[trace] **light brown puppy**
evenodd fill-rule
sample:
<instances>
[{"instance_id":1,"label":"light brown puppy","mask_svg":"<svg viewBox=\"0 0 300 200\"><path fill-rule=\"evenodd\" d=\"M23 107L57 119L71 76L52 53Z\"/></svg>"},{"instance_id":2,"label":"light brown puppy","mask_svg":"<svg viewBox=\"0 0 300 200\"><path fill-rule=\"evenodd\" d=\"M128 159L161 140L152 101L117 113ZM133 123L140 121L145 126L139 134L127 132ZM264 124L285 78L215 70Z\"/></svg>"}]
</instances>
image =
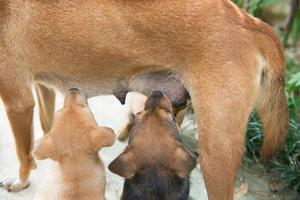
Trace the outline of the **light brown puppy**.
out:
<instances>
[{"instance_id":1,"label":"light brown puppy","mask_svg":"<svg viewBox=\"0 0 300 200\"><path fill-rule=\"evenodd\" d=\"M16 142L17 152L20 163L19 179L6 187L16 192L27 186L30 171L35 165L31 155L32 143L32 114L35 103L31 91L32 83L37 82L44 87L38 91L39 96L42 122L45 132L51 128L54 96L52 86L63 91L76 86L90 97L103 94L115 94L123 103L127 91L140 91L141 87L147 87L148 82L164 85L170 76L179 80L189 93L194 106L199 133L201 167L210 200L229 200L233 198L233 191L236 173L239 167L244 148L245 130L250 112L256 108L262 121L264 130L263 159L267 160L284 143L288 125L288 116L286 99L284 91L284 57L277 34L266 24L242 11L229 0L105 0L101 1L89 0L0 0L0 95L5 105ZM182 92L175 92L173 96L181 96Z\"/></svg>"},{"instance_id":2,"label":"light brown puppy","mask_svg":"<svg viewBox=\"0 0 300 200\"><path fill-rule=\"evenodd\" d=\"M49 133L40 139L33 151L34 157L40 160L46 159L50 159L58 162L59 167L58 172L58 180L46 188L55 188L52 192L45 189L45 193L41 195L43 200L104 200L106 183L104 167L102 162L99 157L98 152L101 148L113 145L115 138L113 130L105 127L99 127L88 107L85 97L80 94L78 90L73 90L65 96L64 107L55 114L53 125Z\"/></svg>"}]
</instances>

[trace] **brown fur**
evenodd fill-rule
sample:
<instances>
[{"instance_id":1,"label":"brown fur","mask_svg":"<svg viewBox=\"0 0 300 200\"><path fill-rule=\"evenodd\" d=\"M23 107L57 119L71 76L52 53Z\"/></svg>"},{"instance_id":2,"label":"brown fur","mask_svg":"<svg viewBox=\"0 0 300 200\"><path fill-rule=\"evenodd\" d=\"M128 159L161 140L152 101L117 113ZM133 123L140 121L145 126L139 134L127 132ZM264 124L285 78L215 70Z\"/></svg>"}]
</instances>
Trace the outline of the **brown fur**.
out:
<instances>
[{"instance_id":1,"label":"brown fur","mask_svg":"<svg viewBox=\"0 0 300 200\"><path fill-rule=\"evenodd\" d=\"M273 154L284 141L288 122L286 101L283 88L284 73L285 69L282 50L277 36L269 26L242 11L228 0L157 0L153 1L139 0L134 1L124 0L105 0L101 1L83 0L65 0L59 1L37 0L0 0L0 95L5 105L15 138L20 166L20 179L21 185L16 182L8 187L15 191L21 190L27 182L30 171L34 164L31 154L32 142L32 115L34 103L30 87L34 80L63 91L75 86L91 96L106 94L113 94L121 86L130 91L131 87L141 82L142 75L153 72L170 71L172 75L182 82L189 92L194 106L199 130L199 137L201 166L210 200L232 199L235 176L243 154L244 134L249 114L256 104L264 125L266 135L263 150L266 159Z\"/></svg>"},{"instance_id":2,"label":"brown fur","mask_svg":"<svg viewBox=\"0 0 300 200\"><path fill-rule=\"evenodd\" d=\"M56 187L54 191L45 192L42 196L44 200L54 200L52 199L61 200L104 200L105 188L105 174L103 164L99 157L98 152L102 147L113 145L115 137L114 133L110 128L98 127L94 118L89 109L85 98L76 91L72 91L66 95L64 106L61 110L56 113L53 126L47 135L40 139L33 151L34 156L39 160L48 159L48 158L58 162L59 168L58 182L49 184L48 188ZM54 175L50 173L52 177Z\"/></svg>"},{"instance_id":3,"label":"brown fur","mask_svg":"<svg viewBox=\"0 0 300 200\"><path fill-rule=\"evenodd\" d=\"M189 174L195 166L196 162L190 154L183 147L179 133L179 128L174 118L172 105L168 98L158 91L156 91L148 98L145 104L145 109L138 113L130 131L128 145L125 151L119 156L109 165L109 169L113 172L121 176L126 178L121 200L187 200L189 195Z\"/></svg>"},{"instance_id":4,"label":"brown fur","mask_svg":"<svg viewBox=\"0 0 300 200\"><path fill-rule=\"evenodd\" d=\"M53 121L53 116L55 108L55 93L53 89L49 89L49 88L40 83L36 83L35 86L38 98L39 106L39 110L41 125L44 132L45 133L49 132L49 131L51 128Z\"/></svg>"},{"instance_id":5,"label":"brown fur","mask_svg":"<svg viewBox=\"0 0 300 200\"><path fill-rule=\"evenodd\" d=\"M125 114L125 118L124 125L121 129L118 138L121 142L127 139L129 135L131 129L134 123L135 119L135 115L142 111L144 109L144 105L146 101L147 97L140 93L132 92L127 94L125 105L126 107ZM177 124L180 127L183 121L185 115L187 111L186 107L186 103L185 102L182 106L177 108L173 106L174 116L175 114Z\"/></svg>"}]
</instances>

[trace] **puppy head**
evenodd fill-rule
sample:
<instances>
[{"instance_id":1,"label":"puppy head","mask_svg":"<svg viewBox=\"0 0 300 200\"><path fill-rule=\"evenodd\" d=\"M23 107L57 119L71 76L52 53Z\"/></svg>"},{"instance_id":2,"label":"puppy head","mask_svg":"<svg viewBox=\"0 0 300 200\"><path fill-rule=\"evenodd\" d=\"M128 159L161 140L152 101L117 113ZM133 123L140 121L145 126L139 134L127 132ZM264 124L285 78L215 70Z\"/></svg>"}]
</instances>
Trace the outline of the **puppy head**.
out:
<instances>
[{"instance_id":1,"label":"puppy head","mask_svg":"<svg viewBox=\"0 0 300 200\"><path fill-rule=\"evenodd\" d=\"M147 100L145 104L145 109L141 112L137 114L135 123L131 130L128 148L109 165L109 169L113 172L121 176L126 178L123 193L124 199L178 199L178 197L187 197L179 199L187 199L188 195L188 177L190 173L195 166L196 162L188 152L183 147L180 140L179 130L174 117L171 103L167 97L160 92L154 92ZM171 187L178 188L175 190Z\"/></svg>"},{"instance_id":2,"label":"puppy head","mask_svg":"<svg viewBox=\"0 0 300 200\"><path fill-rule=\"evenodd\" d=\"M80 155L88 155L95 154L99 151L101 147L112 146L115 140L115 135L112 129L105 127L99 127L88 107L86 98L77 90L72 90L66 94L63 108L57 112L56 112L51 130L37 142L33 151L33 155L39 160L51 158L52 160L61 161L68 159L76 159Z\"/></svg>"}]
</instances>

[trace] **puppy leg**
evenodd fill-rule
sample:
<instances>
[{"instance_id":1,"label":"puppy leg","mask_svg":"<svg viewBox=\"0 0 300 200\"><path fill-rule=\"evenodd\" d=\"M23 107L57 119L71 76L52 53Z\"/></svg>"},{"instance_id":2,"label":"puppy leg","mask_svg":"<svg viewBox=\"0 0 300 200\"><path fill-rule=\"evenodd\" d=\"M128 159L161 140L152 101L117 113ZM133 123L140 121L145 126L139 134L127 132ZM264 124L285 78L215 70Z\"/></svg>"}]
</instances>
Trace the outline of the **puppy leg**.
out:
<instances>
[{"instance_id":1,"label":"puppy leg","mask_svg":"<svg viewBox=\"0 0 300 200\"><path fill-rule=\"evenodd\" d=\"M45 134L50 131L51 126L52 126L55 108L55 91L52 89L51 89L40 83L36 83L35 86L36 92L37 92L39 107L39 112L41 125L44 132L44 134Z\"/></svg>"},{"instance_id":2,"label":"puppy leg","mask_svg":"<svg viewBox=\"0 0 300 200\"><path fill-rule=\"evenodd\" d=\"M27 187L29 183L28 182L29 175L32 168L35 168L35 163L33 158L31 154L33 138L33 117L34 101L32 93L30 87L26 83L26 81L22 81L22 77L12 83L13 78L19 78L17 74L13 74L14 77L8 78L7 76L6 78L0 77L0 94L6 109L7 115L15 138L17 155L20 163L19 174L19 180L13 180L11 179L4 181L4 187L9 190L17 192Z\"/></svg>"},{"instance_id":3,"label":"puppy leg","mask_svg":"<svg viewBox=\"0 0 300 200\"><path fill-rule=\"evenodd\" d=\"M127 96L125 105L126 107L125 114L127 118L124 120L127 120L124 126L121 130L118 137L118 140L123 141L127 139L129 135L131 129L134 124L135 119L135 115L139 112L140 112L144 109L144 105L147 98L146 96L140 93L134 92L130 92Z\"/></svg>"},{"instance_id":4,"label":"puppy leg","mask_svg":"<svg viewBox=\"0 0 300 200\"><path fill-rule=\"evenodd\" d=\"M187 112L188 108L188 107L185 108L179 111L178 112L176 115L176 121L179 127L181 127L181 125Z\"/></svg>"},{"instance_id":5,"label":"puppy leg","mask_svg":"<svg viewBox=\"0 0 300 200\"><path fill-rule=\"evenodd\" d=\"M249 115L251 111L256 91L255 86L255 80L250 71L248 74L241 71L227 72L235 66L228 66L224 72L212 69L212 67L202 71L201 75L195 70L187 73L185 79L187 82L196 114L198 128L200 151L200 163L205 182L209 200L232 200L236 175L241 162L244 148L245 131Z\"/></svg>"},{"instance_id":6,"label":"puppy leg","mask_svg":"<svg viewBox=\"0 0 300 200\"><path fill-rule=\"evenodd\" d=\"M123 141L125 141L128 137L131 129L134 124L135 116L133 114L129 114L128 116L128 120L125 126L122 128L118 137L118 140Z\"/></svg>"}]
</instances>

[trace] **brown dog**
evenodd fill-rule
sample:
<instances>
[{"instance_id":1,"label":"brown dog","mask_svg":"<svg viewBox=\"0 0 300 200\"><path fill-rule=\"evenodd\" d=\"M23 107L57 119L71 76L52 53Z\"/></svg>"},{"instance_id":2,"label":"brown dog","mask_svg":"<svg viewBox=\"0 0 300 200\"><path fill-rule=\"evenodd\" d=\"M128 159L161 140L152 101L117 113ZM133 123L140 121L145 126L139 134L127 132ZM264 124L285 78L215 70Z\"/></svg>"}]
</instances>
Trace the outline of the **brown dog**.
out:
<instances>
[{"instance_id":1,"label":"brown dog","mask_svg":"<svg viewBox=\"0 0 300 200\"><path fill-rule=\"evenodd\" d=\"M157 0L153 1L137 0L105 0L101 1L87 0L63 0L59 1L41 0L0 0L0 94L6 108L16 142L17 152L20 163L20 179L15 181L10 187L14 192L26 187L31 168L35 166L31 155L32 143L32 113L35 105L30 86L35 82L37 84L42 125L46 133L51 128L55 96L52 87L64 91L75 86L90 96L105 94L114 94L123 102L127 91L136 91L142 86L147 86L147 82L162 74L163 80L170 76L179 80L189 93L195 110L199 130L200 162L210 200L229 200L233 198L233 191L236 173L239 167L243 153L245 130L250 112L256 108L263 124L264 130L263 159L267 160L281 145L285 140L288 124L287 104L284 89L284 57L278 38L270 26L242 11L229 0Z\"/></svg>"},{"instance_id":2,"label":"brown dog","mask_svg":"<svg viewBox=\"0 0 300 200\"><path fill-rule=\"evenodd\" d=\"M129 143L125 151L109 165L109 169L113 172L121 176L126 178L121 200L187 200L189 195L189 174L195 166L196 161L184 148L181 142L179 132L179 128L174 117L172 105L168 98L158 91L152 93L145 103L145 109L136 115L136 119L130 132L129 137Z\"/></svg>"},{"instance_id":3,"label":"brown dog","mask_svg":"<svg viewBox=\"0 0 300 200\"><path fill-rule=\"evenodd\" d=\"M99 158L98 152L102 147L111 146L115 140L115 136L112 129L98 126L93 116L88 107L85 97L79 94L78 90L73 90L65 96L64 107L56 113L52 127L48 134L39 140L37 145L32 152L38 160L49 159L59 162L59 181L47 186L49 188L55 187L55 191L49 191L42 195L44 200L92 200L104 200L106 182L105 177L104 167L102 162Z\"/></svg>"}]
</instances>

